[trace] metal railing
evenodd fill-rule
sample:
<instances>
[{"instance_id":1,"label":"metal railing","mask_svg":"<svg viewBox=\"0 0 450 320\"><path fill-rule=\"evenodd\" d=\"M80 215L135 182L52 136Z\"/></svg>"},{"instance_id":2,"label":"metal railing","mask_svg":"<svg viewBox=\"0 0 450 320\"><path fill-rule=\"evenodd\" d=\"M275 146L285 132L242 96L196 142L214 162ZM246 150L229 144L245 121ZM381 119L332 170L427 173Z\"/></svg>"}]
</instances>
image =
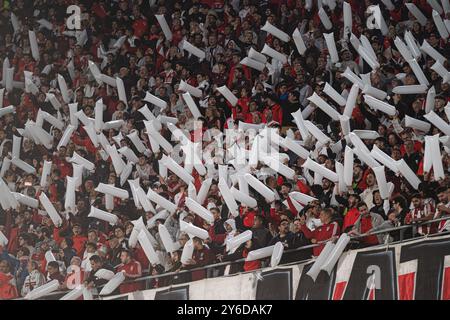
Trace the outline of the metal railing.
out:
<instances>
[{"instance_id":1,"label":"metal railing","mask_svg":"<svg viewBox=\"0 0 450 320\"><path fill-rule=\"evenodd\" d=\"M266 267L267 266L263 266L259 269L248 271L242 271L229 274L221 274L227 266L244 263L247 258L242 258L236 260L216 263L196 268L191 269L165 273L157 275L150 275L130 280L123 281L123 284L127 284L141 282L145 282L146 286L143 290L152 289L148 288L148 284L153 280L164 278L177 277L181 275L192 275L193 272L205 271L205 278L210 278L234 275L256 271ZM370 246L369 248L384 247L409 241L429 237L439 236L450 233L450 232L433 233L425 236L415 237L404 239L404 231L411 228L434 223L438 223L442 221L449 220L450 216L440 218L427 221L404 225L359 235L354 236L350 236L350 240L357 240L372 235L377 235L395 232L399 232L400 239L398 241L386 243L382 243ZM291 254L306 250L311 250L316 247L320 246L330 241L336 241L336 239L330 239L293 249L284 251L283 256L286 254ZM57 299L68 293L71 290L53 292L39 299ZM284 266L308 262L313 259L312 258L304 260L290 261L279 265ZM191 280L175 283L175 284L179 284L191 282ZM207 272L212 269L216 269L218 272ZM103 286L98 286L98 293ZM169 283L165 286L173 285L174 283ZM112 294L108 296L118 295L116 294ZM24 298L19 298L16 300L21 300ZM103 297L97 297L100 299Z\"/></svg>"}]
</instances>

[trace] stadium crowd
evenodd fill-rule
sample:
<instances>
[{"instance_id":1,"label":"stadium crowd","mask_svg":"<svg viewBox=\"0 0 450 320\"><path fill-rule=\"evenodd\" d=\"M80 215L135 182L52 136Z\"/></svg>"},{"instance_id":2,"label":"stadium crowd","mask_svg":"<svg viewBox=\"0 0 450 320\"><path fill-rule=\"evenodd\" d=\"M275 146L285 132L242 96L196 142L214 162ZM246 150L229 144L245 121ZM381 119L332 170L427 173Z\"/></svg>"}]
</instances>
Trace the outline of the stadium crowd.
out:
<instances>
[{"instance_id":1,"label":"stadium crowd","mask_svg":"<svg viewBox=\"0 0 450 320\"><path fill-rule=\"evenodd\" d=\"M16 111L0 116L0 148L3 180L11 192L21 193L35 199L42 193L46 194L63 221L56 226L41 204L36 208L21 204L18 208L0 209L0 293L0 300L22 297L51 280L59 280L61 290L67 289L69 280L80 269L81 281L93 291L108 282L95 274L102 269L124 273L127 280L145 276L192 269L217 262L243 259L253 250L282 242L286 251L335 238L344 232L358 237L370 232L408 224L418 225L402 233L397 232L359 237L349 244L352 249L450 230L450 224L445 221L424 225L419 223L450 215L449 172L450 164L448 139L439 144L446 179L434 179L434 171L424 172L425 135L444 135L434 124L427 132L406 126L406 116L424 121L427 94L399 94L391 92L395 86L420 84L417 77L394 43L394 39L409 29L420 45L425 40L446 58L443 66L449 69L450 47L448 40L442 39L432 19L432 9L427 1L413 1L428 19L424 26L419 23L401 0L392 0L395 8L389 11L381 1L348 1L352 11L352 32L356 37L367 36L380 64L374 72L349 42L350 35L344 30L342 1L320 1L334 27L327 31L319 18L317 1L291 0L234 1L194 0L180 1L110 0L100 1L0 0L0 66L14 67L14 88L2 91L1 107L14 106ZM296 172L291 180L260 163L250 171L276 195L274 202L268 200L250 187L250 196L257 200L257 206L252 207L239 203L238 216L231 213L220 191L217 170L207 176L213 179L203 205L213 215L214 221L209 223L187 208L185 202L192 188L172 172L162 174L160 163L163 154L172 156L162 148L154 148L147 133L146 118L139 110L147 105L155 117L175 117L176 126L193 136L197 126L179 88L181 80L201 90L202 96L193 98L201 112L202 133L238 128L239 123L264 124L300 143L316 162L335 172L337 162L343 163L345 147L349 144L339 122L306 99L316 93L342 114L343 108L323 92L326 82L346 99L353 84L343 74L347 68L387 93L387 101L397 109L394 117L368 107L360 90L350 120L351 129L376 130L377 138L363 140L369 151L375 146L395 160L403 159L421 181L416 189L401 175L386 168L386 180L395 186L387 202L382 198L374 171L355 155L352 186L342 191L334 181L313 174L303 167L305 159L288 149L281 150L288 155L287 165ZM138 157L127 179L138 179L143 190L151 189L178 207L171 213L152 202L156 210L145 210L130 198L113 198L113 209L107 210L104 194L94 190L102 182L133 192L128 182L123 183L110 158L103 153L101 144L96 147L81 124L77 127L66 146L58 146L67 125L71 123L69 103L76 103L86 116L94 119L96 103L100 98L106 107L103 113L103 121L123 120L121 127L104 131L107 141L118 148L129 147ZM433 111L448 123L448 113L444 109L450 98L450 86L431 67L436 60L423 53L418 63L435 91ZM45 146L21 134L29 121L36 121L40 109L62 121L65 127L58 128L45 121L42 128L53 136L53 145ZM71 161L75 152L95 165L95 170L83 170L82 182L76 189L76 210L65 210L67 179L75 174ZM251 48L259 53L265 44L289 57L285 64L275 60L260 71L241 64ZM139 241L131 245L129 240L137 221L141 216L154 240L160 263L151 264ZM306 117L331 139L330 143L320 144L313 134L303 138L291 112L310 110ZM267 21L290 35L299 28L307 50L300 55L293 41L285 42L260 29ZM181 262L183 247L191 237L180 229L180 220L207 230L209 238L193 237L193 256L186 263ZM367 6L379 3L388 28L388 34L367 27ZM151 288L205 278L206 270L196 270L190 273L152 280ZM127 101L121 100L117 88L95 78L88 62L93 61L103 75L122 78ZM309 249L283 254L282 263L306 260L321 253L323 244ZM67 29L67 7L72 4L81 7L81 33ZM21 137L20 158L36 170L28 173L9 161L12 157L13 136ZM233 264L222 272L229 273L254 270L267 265L263 259ZM252 230L252 237L232 252L226 250L226 242L247 230ZM340 62L332 63L323 35L333 31ZM159 223L165 226L178 248L169 254L159 236ZM92 206L118 216L116 225L89 216ZM204 51L206 59L200 59L181 48L184 39ZM144 289L144 282L125 282L116 292L124 293ZM164 15L172 32L172 39L167 41L155 14ZM239 100L233 107L216 88L226 85ZM39 61L35 59L30 44L28 30L34 30L39 48ZM300 192L315 198L308 203L293 203L291 192ZM164 109L143 100L148 92L168 103ZM147 151L140 153L128 136L136 130ZM207 179L193 168L195 194ZM52 161L51 171L43 188L41 177L45 161ZM175 146L171 130L164 123L158 132ZM65 100L57 76L63 76L68 87L69 101ZM48 94L54 94L61 108L55 108ZM205 137L203 148L215 143L216 139ZM30 78L37 90L27 90L26 86ZM246 149L251 150L251 143L246 140ZM1 88L5 88L4 69ZM26 81L26 71L33 74ZM229 173L235 169L230 163Z\"/></svg>"}]
</instances>

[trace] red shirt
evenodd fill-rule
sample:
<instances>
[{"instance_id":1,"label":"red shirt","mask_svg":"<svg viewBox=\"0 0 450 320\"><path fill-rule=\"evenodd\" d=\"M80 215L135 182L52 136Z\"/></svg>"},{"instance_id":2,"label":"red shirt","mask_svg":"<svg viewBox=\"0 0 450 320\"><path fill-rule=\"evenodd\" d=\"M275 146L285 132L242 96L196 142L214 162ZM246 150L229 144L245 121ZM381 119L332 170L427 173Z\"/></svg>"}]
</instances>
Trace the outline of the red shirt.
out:
<instances>
[{"instance_id":1,"label":"red shirt","mask_svg":"<svg viewBox=\"0 0 450 320\"><path fill-rule=\"evenodd\" d=\"M342 228L344 231L349 227L355 224L359 217L360 213L357 209L358 208L351 208L347 213L344 218L343 226Z\"/></svg>"},{"instance_id":2,"label":"red shirt","mask_svg":"<svg viewBox=\"0 0 450 320\"><path fill-rule=\"evenodd\" d=\"M18 297L18 292L16 286L11 283L14 278L11 274L7 274L0 272L0 300L3 300L14 299Z\"/></svg>"},{"instance_id":3,"label":"red shirt","mask_svg":"<svg viewBox=\"0 0 450 320\"><path fill-rule=\"evenodd\" d=\"M250 209L247 213L243 214L241 214L241 217L243 221L243 225L246 227L250 228L253 227L254 220L256 213L255 211L251 210Z\"/></svg>"},{"instance_id":4,"label":"red shirt","mask_svg":"<svg viewBox=\"0 0 450 320\"><path fill-rule=\"evenodd\" d=\"M8 241L8 252L11 253L15 253L18 247L18 237L20 230L18 227L11 229Z\"/></svg>"},{"instance_id":5,"label":"red shirt","mask_svg":"<svg viewBox=\"0 0 450 320\"><path fill-rule=\"evenodd\" d=\"M142 276L142 271L141 264L137 261L132 259L129 263L125 264L120 264L117 268L117 272L124 272L126 277L126 280L134 279L138 278ZM143 289L143 283L141 282L130 282L132 283L127 283L121 284L120 289L120 293L122 294L130 292L138 291Z\"/></svg>"},{"instance_id":6,"label":"red shirt","mask_svg":"<svg viewBox=\"0 0 450 320\"><path fill-rule=\"evenodd\" d=\"M148 269L150 263L143 249L138 245L135 249L133 253L134 253L134 256L136 259L140 264L142 268L147 269Z\"/></svg>"},{"instance_id":7,"label":"red shirt","mask_svg":"<svg viewBox=\"0 0 450 320\"><path fill-rule=\"evenodd\" d=\"M197 263L187 268L197 268L205 266L213 262L214 258L214 257L210 249L203 247L203 249L199 250L194 250L194 252L192 256L192 259ZM193 271L191 275L193 281L201 280L205 278L206 276L206 271L204 270L199 270L197 271Z\"/></svg>"},{"instance_id":8,"label":"red shirt","mask_svg":"<svg viewBox=\"0 0 450 320\"><path fill-rule=\"evenodd\" d=\"M276 104L271 107L272 115L272 120L278 122L280 125L282 122L282 110L280 105L278 104Z\"/></svg>"},{"instance_id":9,"label":"red shirt","mask_svg":"<svg viewBox=\"0 0 450 320\"><path fill-rule=\"evenodd\" d=\"M61 179L65 179L66 176L72 176L72 165L65 160L66 159L61 159L58 157L54 157L53 160L53 162L61 172Z\"/></svg>"},{"instance_id":10,"label":"red shirt","mask_svg":"<svg viewBox=\"0 0 450 320\"><path fill-rule=\"evenodd\" d=\"M134 32L134 36L141 38L145 32L146 32L148 27L148 23L146 19L137 19L132 25Z\"/></svg>"},{"instance_id":11,"label":"red shirt","mask_svg":"<svg viewBox=\"0 0 450 320\"><path fill-rule=\"evenodd\" d=\"M223 244L225 240L226 236L226 234L216 234L215 231L215 227L216 223L213 223L215 224L211 226L208 231L209 237L212 241L218 244ZM221 223L220 220L219 223Z\"/></svg>"},{"instance_id":12,"label":"red shirt","mask_svg":"<svg viewBox=\"0 0 450 320\"><path fill-rule=\"evenodd\" d=\"M81 257L83 256L84 250L85 249L84 246L87 241L87 237L86 237L82 235L75 235L72 237L73 243L73 247L76 251L78 256Z\"/></svg>"},{"instance_id":13,"label":"red shirt","mask_svg":"<svg viewBox=\"0 0 450 320\"><path fill-rule=\"evenodd\" d=\"M370 215L363 217L361 217L360 224L360 232L362 233L366 233L370 230L372 229L372 219ZM360 240L363 243L370 245L377 245L378 243L378 239L376 235L370 235L365 237Z\"/></svg>"},{"instance_id":14,"label":"red shirt","mask_svg":"<svg viewBox=\"0 0 450 320\"><path fill-rule=\"evenodd\" d=\"M245 261L244 264L244 271L249 271L256 270L261 268L261 261L259 260L255 260L253 261ZM245 258L247 257L249 252L247 248L244 248L243 253L243 258Z\"/></svg>"},{"instance_id":15,"label":"red shirt","mask_svg":"<svg viewBox=\"0 0 450 320\"><path fill-rule=\"evenodd\" d=\"M96 148L89 137L87 135L82 138L82 137L76 135L72 135L72 137L71 139L76 145L81 146L86 148L87 152L94 154L98 151L97 150ZM83 129L82 129L80 130L85 130Z\"/></svg>"},{"instance_id":16,"label":"red shirt","mask_svg":"<svg viewBox=\"0 0 450 320\"><path fill-rule=\"evenodd\" d=\"M331 238L340 234L340 230L339 226L336 221L331 223L323 225L319 227L312 231L305 225L301 225L301 230L308 239L315 239L319 242L327 240ZM314 256L319 256L325 245L326 244L322 244L313 248L313 252Z\"/></svg>"}]
</instances>

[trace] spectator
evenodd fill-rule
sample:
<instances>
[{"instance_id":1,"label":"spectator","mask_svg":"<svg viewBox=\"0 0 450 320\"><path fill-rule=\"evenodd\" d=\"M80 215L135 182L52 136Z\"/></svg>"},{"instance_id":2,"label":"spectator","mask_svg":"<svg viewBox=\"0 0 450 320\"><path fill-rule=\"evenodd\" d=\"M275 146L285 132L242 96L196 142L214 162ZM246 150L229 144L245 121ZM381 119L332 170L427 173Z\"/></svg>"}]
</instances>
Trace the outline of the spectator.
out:
<instances>
[{"instance_id":1,"label":"spectator","mask_svg":"<svg viewBox=\"0 0 450 320\"><path fill-rule=\"evenodd\" d=\"M274 245L278 242L282 243L284 247L284 250L288 250L293 249L295 248L294 241L295 237L293 233L289 230L289 225L290 225L289 221L284 219L283 221L282 219L278 228L279 232L277 236L273 238L272 239L269 243L269 245ZM292 262L292 258L293 254L289 254L289 257L287 254L283 254L281 263L285 263Z\"/></svg>"},{"instance_id":2,"label":"spectator","mask_svg":"<svg viewBox=\"0 0 450 320\"><path fill-rule=\"evenodd\" d=\"M450 203L449 192L448 188L443 187L437 190L437 194L439 202L437 205L436 213L435 214L435 218L442 218L450 216ZM450 231L450 220L444 220L440 222L439 223L438 230L439 232L443 232Z\"/></svg>"},{"instance_id":3,"label":"spectator","mask_svg":"<svg viewBox=\"0 0 450 320\"><path fill-rule=\"evenodd\" d=\"M21 291L22 296L26 295L31 291L43 285L47 282L45 276L39 271L39 267L37 262L32 260L30 260L27 267L28 269L28 274L23 284Z\"/></svg>"},{"instance_id":4,"label":"spectator","mask_svg":"<svg viewBox=\"0 0 450 320\"><path fill-rule=\"evenodd\" d=\"M302 219L298 218L294 220L294 231L293 248L297 249L305 246L309 246L311 243L310 241L301 230L301 220ZM309 259L312 255L312 250L310 247L309 249L300 250L300 251L296 250L295 254L292 254L293 258L292 261L301 261Z\"/></svg>"},{"instance_id":5,"label":"spectator","mask_svg":"<svg viewBox=\"0 0 450 320\"><path fill-rule=\"evenodd\" d=\"M58 280L61 285L63 284L65 279L63 274L60 271L60 267L57 261L49 261L47 265L47 281Z\"/></svg>"},{"instance_id":6,"label":"spectator","mask_svg":"<svg viewBox=\"0 0 450 320\"><path fill-rule=\"evenodd\" d=\"M338 237L340 233L339 225L335 222L331 222L332 215L332 211L329 209L323 209L320 213L320 218L322 225L312 231L305 225L305 219L303 215L300 219L301 230L304 234L311 242L312 244L316 244L320 243L320 245L313 248L313 255L318 256L325 246L322 242Z\"/></svg>"},{"instance_id":7,"label":"spectator","mask_svg":"<svg viewBox=\"0 0 450 320\"><path fill-rule=\"evenodd\" d=\"M107 283L109 281L102 278L99 278L96 274L99 270L104 269L111 271L114 271L113 268L105 264L102 260L98 255L94 255L89 259L91 264L91 271L88 276L85 280L85 286L89 289L95 289L97 292L100 287L101 287Z\"/></svg>"},{"instance_id":8,"label":"spectator","mask_svg":"<svg viewBox=\"0 0 450 320\"><path fill-rule=\"evenodd\" d=\"M10 267L7 261L6 260L2 260L1 262L0 260L0 299L4 300L17 298L18 296L14 275L13 276L10 272Z\"/></svg>"},{"instance_id":9,"label":"spectator","mask_svg":"<svg viewBox=\"0 0 450 320\"><path fill-rule=\"evenodd\" d=\"M136 260L132 259L130 251L123 249L121 252L121 259L122 263L117 266L117 272L123 272L125 276L126 280L134 280L142 276L142 271L140 263ZM132 282L130 283L125 283L120 286L120 292L123 293L133 292L135 291L142 290L142 282Z\"/></svg>"},{"instance_id":10,"label":"spectator","mask_svg":"<svg viewBox=\"0 0 450 320\"><path fill-rule=\"evenodd\" d=\"M418 193L412 195L411 200L412 207L410 211L405 218L405 224L415 224L419 222L424 222L433 219L435 212L434 208L432 207L430 203L424 204L422 196ZM431 225L421 225L412 229L412 236L422 236L430 234L436 232L430 229L435 227Z\"/></svg>"},{"instance_id":11,"label":"spectator","mask_svg":"<svg viewBox=\"0 0 450 320\"><path fill-rule=\"evenodd\" d=\"M407 204L406 199L402 196L398 196L393 199L393 204L394 212L399 223L399 225L403 225L405 224L405 220L408 213ZM403 230L398 231L394 231L390 234L394 239L394 241L398 241L401 239L410 238L412 235L412 231L407 229L407 230L403 229Z\"/></svg>"},{"instance_id":12,"label":"spectator","mask_svg":"<svg viewBox=\"0 0 450 320\"><path fill-rule=\"evenodd\" d=\"M209 264L215 259L210 249L206 247L201 239L197 237L193 237L193 242L194 250L192 258L188 261L188 265L185 266L186 269L192 269L201 267ZM200 280L206 277L206 271L204 270L192 271L192 281Z\"/></svg>"},{"instance_id":13,"label":"spectator","mask_svg":"<svg viewBox=\"0 0 450 320\"><path fill-rule=\"evenodd\" d=\"M269 230L264 226L264 219L261 215L256 215L254 219L254 221L253 228L251 229L254 239L254 240L260 248L267 246L270 241L272 237Z\"/></svg>"},{"instance_id":14,"label":"spectator","mask_svg":"<svg viewBox=\"0 0 450 320\"><path fill-rule=\"evenodd\" d=\"M370 230L378 228L382 223L383 225L384 220L381 216L373 212L369 212L367 204L365 202L361 202L358 204L358 208L360 215L352 230L347 235L354 235L359 236L368 233ZM359 247L363 247L375 245L382 243L383 235L369 235L364 237L356 239L359 243Z\"/></svg>"},{"instance_id":15,"label":"spectator","mask_svg":"<svg viewBox=\"0 0 450 320\"><path fill-rule=\"evenodd\" d=\"M255 250L259 248L253 238L240 245L233 253L226 254L228 255L219 256L219 261L233 261L238 260L243 258L247 258L249 252ZM233 274L242 271L249 271L256 270L261 268L261 261L258 259L251 261L246 261L236 264L232 264L228 273Z\"/></svg>"}]
</instances>

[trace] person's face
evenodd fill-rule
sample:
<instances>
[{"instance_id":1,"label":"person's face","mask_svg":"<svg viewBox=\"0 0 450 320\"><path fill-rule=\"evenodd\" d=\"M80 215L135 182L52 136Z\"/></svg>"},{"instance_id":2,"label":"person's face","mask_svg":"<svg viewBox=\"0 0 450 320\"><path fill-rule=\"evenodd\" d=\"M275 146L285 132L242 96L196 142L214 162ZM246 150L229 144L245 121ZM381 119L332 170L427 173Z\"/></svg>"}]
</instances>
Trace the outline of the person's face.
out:
<instances>
[{"instance_id":1,"label":"person's face","mask_svg":"<svg viewBox=\"0 0 450 320\"><path fill-rule=\"evenodd\" d=\"M323 189L326 190L330 188L331 184L329 180L327 179L322 179L322 181Z\"/></svg>"},{"instance_id":2,"label":"person's face","mask_svg":"<svg viewBox=\"0 0 450 320\"><path fill-rule=\"evenodd\" d=\"M420 100L416 100L412 105L412 107L415 113L416 112L417 114L417 111L418 113L421 107L421 102Z\"/></svg>"},{"instance_id":3,"label":"person's face","mask_svg":"<svg viewBox=\"0 0 450 320\"><path fill-rule=\"evenodd\" d=\"M48 266L47 269L48 273L51 275L55 274L56 272L57 274L58 269L53 267L54 266Z\"/></svg>"},{"instance_id":4,"label":"person's face","mask_svg":"<svg viewBox=\"0 0 450 320\"><path fill-rule=\"evenodd\" d=\"M24 238L23 237L19 237L18 241L19 239L19 246L27 245L26 244L26 242Z\"/></svg>"},{"instance_id":5,"label":"person's face","mask_svg":"<svg viewBox=\"0 0 450 320\"><path fill-rule=\"evenodd\" d=\"M77 209L80 211L85 209L85 202L81 200L77 202Z\"/></svg>"},{"instance_id":6,"label":"person's face","mask_svg":"<svg viewBox=\"0 0 450 320\"><path fill-rule=\"evenodd\" d=\"M319 218L323 224L327 224L329 222L330 218L329 214L324 211L321 211Z\"/></svg>"},{"instance_id":7,"label":"person's face","mask_svg":"<svg viewBox=\"0 0 450 320\"><path fill-rule=\"evenodd\" d=\"M349 51L345 51L342 56L344 61L349 61L351 58L351 53Z\"/></svg>"},{"instance_id":8,"label":"person's face","mask_svg":"<svg viewBox=\"0 0 450 320\"><path fill-rule=\"evenodd\" d=\"M379 149L383 149L384 148L384 144L383 141L379 140L377 140L376 142L375 140L375 144Z\"/></svg>"},{"instance_id":9,"label":"person's face","mask_svg":"<svg viewBox=\"0 0 450 320\"><path fill-rule=\"evenodd\" d=\"M81 266L81 262L79 258L78 260L77 257L75 257L71 259L70 265L75 266L79 266L79 267Z\"/></svg>"},{"instance_id":10,"label":"person's face","mask_svg":"<svg viewBox=\"0 0 450 320\"><path fill-rule=\"evenodd\" d=\"M120 228L116 228L118 229L115 229L114 233L117 238L122 238L124 237L124 233Z\"/></svg>"},{"instance_id":11,"label":"person's face","mask_svg":"<svg viewBox=\"0 0 450 320\"><path fill-rule=\"evenodd\" d=\"M126 252L122 252L120 256L120 259L123 264L127 264L129 261L129 256Z\"/></svg>"},{"instance_id":12,"label":"person's face","mask_svg":"<svg viewBox=\"0 0 450 320\"><path fill-rule=\"evenodd\" d=\"M220 212L217 210L213 210L211 211L213 215L215 221L219 220L221 217Z\"/></svg>"},{"instance_id":13,"label":"person's face","mask_svg":"<svg viewBox=\"0 0 450 320\"><path fill-rule=\"evenodd\" d=\"M126 228L126 232L127 234L131 234L132 230L133 230L134 226L133 224L127 224Z\"/></svg>"},{"instance_id":14,"label":"person's face","mask_svg":"<svg viewBox=\"0 0 450 320\"><path fill-rule=\"evenodd\" d=\"M215 46L217 43L217 38L214 36L210 36L208 40L209 41L209 45L211 46Z\"/></svg>"},{"instance_id":15,"label":"person's face","mask_svg":"<svg viewBox=\"0 0 450 320\"><path fill-rule=\"evenodd\" d=\"M392 153L392 157L394 160L398 160L401 159L401 153L399 149L393 149Z\"/></svg>"},{"instance_id":16,"label":"person's face","mask_svg":"<svg viewBox=\"0 0 450 320\"><path fill-rule=\"evenodd\" d=\"M359 167L354 167L353 172L354 173L353 176L357 178L358 177L362 174L362 169Z\"/></svg>"},{"instance_id":17,"label":"person's face","mask_svg":"<svg viewBox=\"0 0 450 320\"><path fill-rule=\"evenodd\" d=\"M412 141L410 140L409 140L405 142L405 148L408 153L412 153L414 150L414 145Z\"/></svg>"},{"instance_id":18,"label":"person's face","mask_svg":"<svg viewBox=\"0 0 450 320\"><path fill-rule=\"evenodd\" d=\"M201 241L197 240L194 240L193 243L195 249L197 250L201 250L203 246Z\"/></svg>"},{"instance_id":19,"label":"person's face","mask_svg":"<svg viewBox=\"0 0 450 320\"><path fill-rule=\"evenodd\" d=\"M61 159L64 158L65 158L66 154L66 150L67 152L66 148L62 147L59 149L59 150L58 154Z\"/></svg>"},{"instance_id":20,"label":"person's face","mask_svg":"<svg viewBox=\"0 0 450 320\"><path fill-rule=\"evenodd\" d=\"M398 211L401 209L401 208L398 202L394 202L393 204L393 208Z\"/></svg>"},{"instance_id":21,"label":"person's face","mask_svg":"<svg viewBox=\"0 0 450 320\"><path fill-rule=\"evenodd\" d=\"M255 218L254 221L253 227L256 228L260 228L262 226L262 222L259 218Z\"/></svg>"},{"instance_id":22,"label":"person's face","mask_svg":"<svg viewBox=\"0 0 450 320\"><path fill-rule=\"evenodd\" d=\"M414 197L411 202L412 202L412 203L414 207L415 208L419 208L421 205L421 199L419 198Z\"/></svg>"},{"instance_id":23,"label":"person's face","mask_svg":"<svg viewBox=\"0 0 450 320\"><path fill-rule=\"evenodd\" d=\"M0 273L6 273L4 274L8 273L8 269L9 269L6 261L2 261L1 263L0 261Z\"/></svg>"},{"instance_id":24,"label":"person's face","mask_svg":"<svg viewBox=\"0 0 450 320\"><path fill-rule=\"evenodd\" d=\"M301 225L299 220L295 220L297 221L294 221L294 232L300 232L301 228Z\"/></svg>"},{"instance_id":25,"label":"person's face","mask_svg":"<svg viewBox=\"0 0 450 320\"><path fill-rule=\"evenodd\" d=\"M372 187L375 183L375 178L373 174L368 174L366 180L367 185L370 187Z\"/></svg>"},{"instance_id":26,"label":"person's face","mask_svg":"<svg viewBox=\"0 0 450 320\"><path fill-rule=\"evenodd\" d=\"M281 192L283 195L287 195L290 191L290 188L284 185L281 187Z\"/></svg>"},{"instance_id":27,"label":"person's face","mask_svg":"<svg viewBox=\"0 0 450 320\"><path fill-rule=\"evenodd\" d=\"M439 202L440 202L444 204L446 204L448 201L448 196L447 192L442 192L438 194L438 198Z\"/></svg>"},{"instance_id":28,"label":"person's face","mask_svg":"<svg viewBox=\"0 0 450 320\"><path fill-rule=\"evenodd\" d=\"M380 204L382 203L382 199L380 194L381 193L377 192L374 195L374 201L376 204Z\"/></svg>"},{"instance_id":29,"label":"person's face","mask_svg":"<svg viewBox=\"0 0 450 320\"><path fill-rule=\"evenodd\" d=\"M358 208L361 215L365 216L369 214L369 212L367 206L363 205Z\"/></svg>"},{"instance_id":30,"label":"person's face","mask_svg":"<svg viewBox=\"0 0 450 320\"><path fill-rule=\"evenodd\" d=\"M92 270L96 271L97 270L101 268L101 263L98 262L98 263L94 261L91 260L90 262L91 264Z\"/></svg>"},{"instance_id":31,"label":"person's face","mask_svg":"<svg viewBox=\"0 0 450 320\"><path fill-rule=\"evenodd\" d=\"M182 245L180 246L184 246L189 239L187 235L184 234L179 237L179 243Z\"/></svg>"},{"instance_id":32,"label":"person's face","mask_svg":"<svg viewBox=\"0 0 450 320\"><path fill-rule=\"evenodd\" d=\"M388 220L393 221L391 222L395 222L397 219L397 218L395 213L392 213L388 215Z\"/></svg>"},{"instance_id":33,"label":"person's face","mask_svg":"<svg viewBox=\"0 0 450 320\"><path fill-rule=\"evenodd\" d=\"M286 234L288 232L289 228L289 223L286 221L282 221L284 222L280 223L279 229L281 234Z\"/></svg>"},{"instance_id":34,"label":"person's face","mask_svg":"<svg viewBox=\"0 0 450 320\"><path fill-rule=\"evenodd\" d=\"M81 229L80 226L76 225L77 226L74 226L72 230L74 234L75 235L79 235L81 233Z\"/></svg>"},{"instance_id":35,"label":"person's face","mask_svg":"<svg viewBox=\"0 0 450 320\"><path fill-rule=\"evenodd\" d=\"M15 222L18 226L19 225L23 223L24 221L24 217L21 215L20 215L16 217Z\"/></svg>"},{"instance_id":36,"label":"person's face","mask_svg":"<svg viewBox=\"0 0 450 320\"><path fill-rule=\"evenodd\" d=\"M88 235L88 242L96 243L97 241L97 236L95 232L89 232Z\"/></svg>"},{"instance_id":37,"label":"person's face","mask_svg":"<svg viewBox=\"0 0 450 320\"><path fill-rule=\"evenodd\" d=\"M232 227L227 223L225 223L225 228L227 233L229 233L233 231Z\"/></svg>"}]
</instances>

